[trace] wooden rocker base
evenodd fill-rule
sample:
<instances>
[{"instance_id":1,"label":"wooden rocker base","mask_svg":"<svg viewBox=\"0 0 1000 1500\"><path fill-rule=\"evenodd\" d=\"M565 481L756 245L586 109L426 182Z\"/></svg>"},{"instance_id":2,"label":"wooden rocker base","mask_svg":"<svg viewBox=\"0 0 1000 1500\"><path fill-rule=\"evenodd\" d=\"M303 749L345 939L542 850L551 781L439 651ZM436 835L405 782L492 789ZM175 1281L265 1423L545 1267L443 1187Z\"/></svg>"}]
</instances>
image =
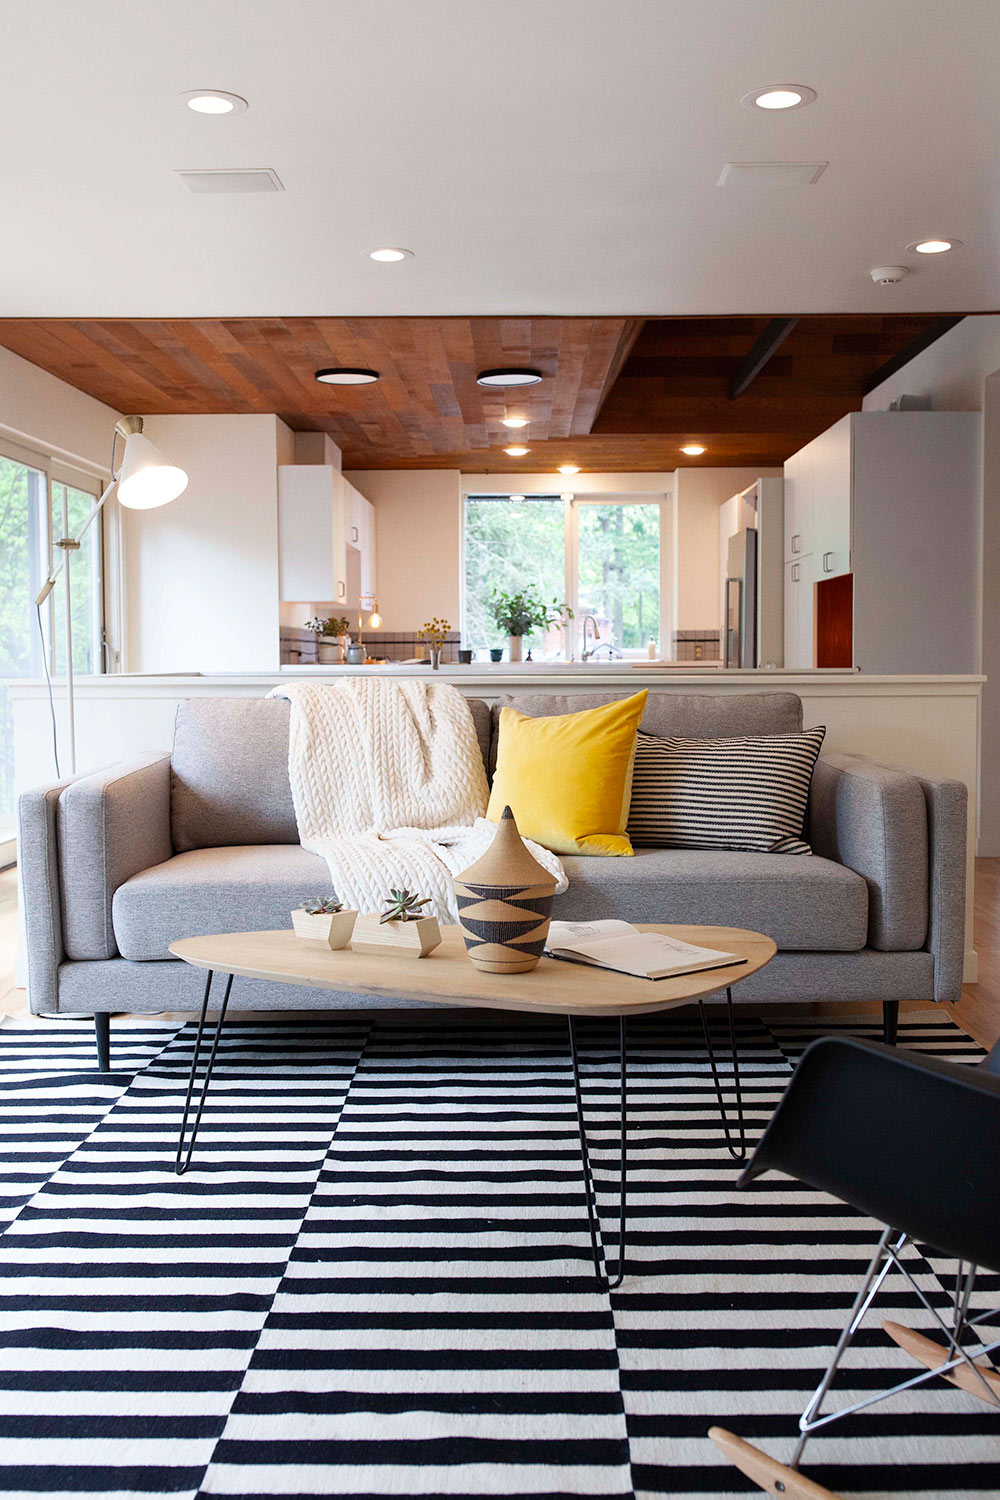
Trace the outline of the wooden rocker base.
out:
<instances>
[{"instance_id":1,"label":"wooden rocker base","mask_svg":"<svg viewBox=\"0 0 1000 1500\"><path fill-rule=\"evenodd\" d=\"M800 1500L842 1500L841 1496L821 1486L798 1471L780 1463L749 1443L728 1431L718 1427L711 1427L708 1433L709 1438L730 1462L768 1494Z\"/></svg>"},{"instance_id":2,"label":"wooden rocker base","mask_svg":"<svg viewBox=\"0 0 1000 1500\"><path fill-rule=\"evenodd\" d=\"M892 1321L882 1323L883 1331L903 1350L929 1369L933 1369L949 1360L951 1356L949 1350L924 1335ZM990 1367L977 1361L976 1366L989 1389L994 1393L995 1403L990 1402L976 1377L966 1364L959 1364L952 1370L942 1375L943 1379L987 1404L1000 1406L1000 1375Z\"/></svg>"}]
</instances>

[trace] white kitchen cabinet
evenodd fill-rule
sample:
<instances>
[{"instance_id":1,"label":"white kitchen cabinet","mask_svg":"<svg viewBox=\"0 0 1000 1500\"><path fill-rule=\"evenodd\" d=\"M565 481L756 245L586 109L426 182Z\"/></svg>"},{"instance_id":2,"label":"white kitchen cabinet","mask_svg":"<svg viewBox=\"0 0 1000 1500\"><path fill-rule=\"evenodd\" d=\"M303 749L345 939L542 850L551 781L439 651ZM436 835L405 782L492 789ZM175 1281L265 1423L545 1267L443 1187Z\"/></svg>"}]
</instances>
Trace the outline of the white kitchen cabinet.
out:
<instances>
[{"instance_id":1,"label":"white kitchen cabinet","mask_svg":"<svg viewBox=\"0 0 1000 1500\"><path fill-rule=\"evenodd\" d=\"M346 482L339 470L329 465L297 464L278 466L279 595L282 601L348 603L346 554L347 512Z\"/></svg>"},{"instance_id":2,"label":"white kitchen cabinet","mask_svg":"<svg viewBox=\"0 0 1000 1500\"><path fill-rule=\"evenodd\" d=\"M357 593L362 596L375 596L377 592L376 573L375 516L374 506L348 481L344 481L347 497L347 546L354 549L358 554L349 570L349 575L357 581ZM350 599L352 606L357 604L357 599Z\"/></svg>"},{"instance_id":3,"label":"white kitchen cabinet","mask_svg":"<svg viewBox=\"0 0 1000 1500\"><path fill-rule=\"evenodd\" d=\"M810 554L813 549L814 478L812 453L809 445L790 458L784 468L784 506L785 560L790 561Z\"/></svg>"},{"instance_id":4,"label":"white kitchen cabinet","mask_svg":"<svg viewBox=\"0 0 1000 1500\"><path fill-rule=\"evenodd\" d=\"M785 562L784 615L784 667L790 670L811 668L814 660L814 601L812 555Z\"/></svg>"},{"instance_id":5,"label":"white kitchen cabinet","mask_svg":"<svg viewBox=\"0 0 1000 1500\"><path fill-rule=\"evenodd\" d=\"M854 668L870 674L969 673L979 670L973 611L951 608L952 601L977 597L979 564L981 415L974 412L852 412L791 457L785 467L785 667L815 666L817 639L815 619L826 620L831 599L843 600ZM817 591L849 574L852 587L822 594L823 608L817 614Z\"/></svg>"}]
</instances>

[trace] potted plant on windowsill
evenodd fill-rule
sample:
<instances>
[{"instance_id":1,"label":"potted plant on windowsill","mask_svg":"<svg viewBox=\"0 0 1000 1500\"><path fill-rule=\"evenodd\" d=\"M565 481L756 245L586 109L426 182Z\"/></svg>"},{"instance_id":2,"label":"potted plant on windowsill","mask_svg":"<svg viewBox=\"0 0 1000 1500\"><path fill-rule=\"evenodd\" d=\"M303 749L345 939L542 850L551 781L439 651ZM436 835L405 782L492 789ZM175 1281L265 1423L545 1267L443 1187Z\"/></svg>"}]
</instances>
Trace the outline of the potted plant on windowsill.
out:
<instances>
[{"instance_id":1,"label":"potted plant on windowsill","mask_svg":"<svg viewBox=\"0 0 1000 1500\"><path fill-rule=\"evenodd\" d=\"M317 653L319 662L323 664L336 664L344 662L345 648L348 643L349 621L344 617L317 617L307 623L307 627L317 635Z\"/></svg>"},{"instance_id":2,"label":"potted plant on windowsill","mask_svg":"<svg viewBox=\"0 0 1000 1500\"><path fill-rule=\"evenodd\" d=\"M508 635L508 654L510 662L520 662L522 658L522 637L557 624L563 627L573 616L573 612L566 603L554 598L549 605L528 590L522 590L512 593L494 589L490 603L496 625Z\"/></svg>"},{"instance_id":3,"label":"potted plant on windowsill","mask_svg":"<svg viewBox=\"0 0 1000 1500\"><path fill-rule=\"evenodd\" d=\"M363 915L358 918L351 949L355 952L381 954L393 952L414 957L424 957L441 943L441 931L436 917L423 914L421 909L429 903L431 897L420 897L405 889L392 889L387 896L385 910L379 915Z\"/></svg>"},{"instance_id":4,"label":"potted plant on windowsill","mask_svg":"<svg viewBox=\"0 0 1000 1500\"><path fill-rule=\"evenodd\" d=\"M334 949L343 949L350 942L358 914L356 910L345 911L342 904L333 898L310 898L291 913L293 926L296 935L300 940Z\"/></svg>"}]
</instances>

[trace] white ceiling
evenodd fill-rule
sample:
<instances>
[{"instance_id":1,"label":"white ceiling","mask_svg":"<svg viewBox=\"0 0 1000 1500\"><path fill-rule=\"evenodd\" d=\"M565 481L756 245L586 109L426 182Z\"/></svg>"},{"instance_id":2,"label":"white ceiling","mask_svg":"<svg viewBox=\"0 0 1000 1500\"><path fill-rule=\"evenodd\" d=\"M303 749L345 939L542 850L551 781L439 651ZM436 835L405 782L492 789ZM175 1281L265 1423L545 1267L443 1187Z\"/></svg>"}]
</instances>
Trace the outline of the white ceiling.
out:
<instances>
[{"instance_id":1,"label":"white ceiling","mask_svg":"<svg viewBox=\"0 0 1000 1500\"><path fill-rule=\"evenodd\" d=\"M0 0L3 232L0 236L0 316L122 316L422 314L700 314L849 311L959 311L1000 309L1000 123L996 78L1000 16L995 0L504 0ZM173 168L273 167L287 191L248 197L191 195ZM830 161L815 187L718 188L725 161ZM780 115L745 109L739 99L752 87L805 82L820 96L811 107ZM225 88L249 99L248 112L224 118L198 116L174 102L177 92L197 87ZM906 252L906 244L929 234L962 238L964 248L933 259ZM914 273L899 287L875 288L867 271L880 263L911 264ZM365 252L384 244L412 248L414 260L378 266Z\"/></svg>"}]
</instances>

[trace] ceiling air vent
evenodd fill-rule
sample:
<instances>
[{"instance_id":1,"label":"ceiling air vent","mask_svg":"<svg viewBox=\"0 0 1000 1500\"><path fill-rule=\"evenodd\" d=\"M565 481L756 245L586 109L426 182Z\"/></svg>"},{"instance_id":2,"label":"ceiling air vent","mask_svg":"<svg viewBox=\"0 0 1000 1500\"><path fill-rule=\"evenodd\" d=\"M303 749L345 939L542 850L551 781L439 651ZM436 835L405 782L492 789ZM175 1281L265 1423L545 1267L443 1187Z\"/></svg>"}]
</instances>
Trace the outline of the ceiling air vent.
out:
<instances>
[{"instance_id":1,"label":"ceiling air vent","mask_svg":"<svg viewBox=\"0 0 1000 1500\"><path fill-rule=\"evenodd\" d=\"M192 192L210 194L279 192L284 190L280 180L272 169L177 169L176 174Z\"/></svg>"},{"instance_id":2,"label":"ceiling air vent","mask_svg":"<svg viewBox=\"0 0 1000 1500\"><path fill-rule=\"evenodd\" d=\"M730 162L725 164L717 185L722 186L740 185L763 186L801 186L815 184L827 166L828 162Z\"/></svg>"}]
</instances>

